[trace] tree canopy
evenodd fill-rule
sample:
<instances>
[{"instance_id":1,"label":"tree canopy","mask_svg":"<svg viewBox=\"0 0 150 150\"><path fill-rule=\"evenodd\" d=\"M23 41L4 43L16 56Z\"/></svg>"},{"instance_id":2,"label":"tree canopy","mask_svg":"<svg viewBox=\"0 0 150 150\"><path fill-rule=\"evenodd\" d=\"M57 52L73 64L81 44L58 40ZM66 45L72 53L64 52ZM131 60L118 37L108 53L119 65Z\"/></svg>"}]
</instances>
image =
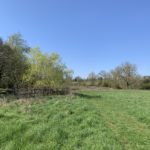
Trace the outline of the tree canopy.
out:
<instances>
[{"instance_id":1,"label":"tree canopy","mask_svg":"<svg viewBox=\"0 0 150 150\"><path fill-rule=\"evenodd\" d=\"M55 53L47 54L49 53L43 54L40 49L41 48L29 48L29 47L26 42L22 37L21 34L18 33L11 36L5 41L4 42L1 38L0 41L0 87L5 88L12 88L28 86L29 87L62 87L68 83L72 76L72 71L68 69L64 63L62 63L62 61L59 55L60 54Z\"/></svg>"},{"instance_id":2,"label":"tree canopy","mask_svg":"<svg viewBox=\"0 0 150 150\"><path fill-rule=\"evenodd\" d=\"M139 88L142 81L142 88L146 87L148 90L149 86L149 81L147 78L141 79L141 76L138 74L136 65L132 64L128 62L122 64L118 66L114 69L110 71L106 72L107 71L102 71L98 74L92 72L88 75L87 79L83 79L79 76L72 80L73 71L67 68L67 66L63 63L61 58L59 54L55 53L43 53L39 47L30 47L27 43L23 38L19 32L8 37L9 38L5 41L0 37L0 88L8 88L31 87L48 87L53 88L64 87L68 86L72 83L75 83L75 85L80 85L101 86L115 88L123 89L134 88Z\"/></svg>"}]
</instances>

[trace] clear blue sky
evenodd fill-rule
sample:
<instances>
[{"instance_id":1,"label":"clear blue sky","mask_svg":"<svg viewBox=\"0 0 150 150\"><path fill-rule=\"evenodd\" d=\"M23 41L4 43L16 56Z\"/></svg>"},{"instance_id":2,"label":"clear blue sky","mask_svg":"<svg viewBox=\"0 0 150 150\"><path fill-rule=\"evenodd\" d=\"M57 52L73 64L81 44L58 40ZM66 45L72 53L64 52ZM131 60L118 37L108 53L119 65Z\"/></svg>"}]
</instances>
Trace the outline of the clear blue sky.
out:
<instances>
[{"instance_id":1,"label":"clear blue sky","mask_svg":"<svg viewBox=\"0 0 150 150\"><path fill-rule=\"evenodd\" d=\"M97 73L101 70L109 70L124 62L128 61L137 65L140 73L144 75L150 74L150 0L0 0L0 36L5 39L10 35L16 32L20 32L27 41L30 46L40 46L43 52L50 52L54 51L59 53L63 59L64 62L72 69L73 69L76 75L86 76L89 72L94 71Z\"/></svg>"}]
</instances>

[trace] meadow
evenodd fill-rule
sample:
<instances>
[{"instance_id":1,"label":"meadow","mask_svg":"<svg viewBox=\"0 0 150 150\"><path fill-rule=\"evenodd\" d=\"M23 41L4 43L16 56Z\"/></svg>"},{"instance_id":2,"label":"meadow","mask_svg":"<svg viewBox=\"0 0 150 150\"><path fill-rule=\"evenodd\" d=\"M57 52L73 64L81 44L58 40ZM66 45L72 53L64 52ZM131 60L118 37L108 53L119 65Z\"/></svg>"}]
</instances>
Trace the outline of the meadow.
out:
<instances>
[{"instance_id":1,"label":"meadow","mask_svg":"<svg viewBox=\"0 0 150 150\"><path fill-rule=\"evenodd\" d=\"M140 150L146 150L150 149L150 91L134 90L115 90L97 91L87 90L78 92L74 95L64 96L54 96L44 97L28 100L16 100L8 102L0 101L0 150L71 150Z\"/></svg>"}]
</instances>

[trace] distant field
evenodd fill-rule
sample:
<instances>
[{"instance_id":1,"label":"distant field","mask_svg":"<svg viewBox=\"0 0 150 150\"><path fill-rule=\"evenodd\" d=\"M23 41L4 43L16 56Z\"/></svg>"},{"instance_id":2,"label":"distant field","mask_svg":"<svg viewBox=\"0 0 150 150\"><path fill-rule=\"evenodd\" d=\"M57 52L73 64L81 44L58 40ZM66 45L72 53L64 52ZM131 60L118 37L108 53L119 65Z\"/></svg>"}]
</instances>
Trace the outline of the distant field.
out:
<instances>
[{"instance_id":1,"label":"distant field","mask_svg":"<svg viewBox=\"0 0 150 150\"><path fill-rule=\"evenodd\" d=\"M40 98L36 100L26 101L15 101L7 103L1 102L0 107L0 149L3 150L60 150L58 149L67 150L141 150L150 150L150 91L131 90L127 91L117 90L107 91L86 91L77 93L75 96L57 96Z\"/></svg>"}]
</instances>

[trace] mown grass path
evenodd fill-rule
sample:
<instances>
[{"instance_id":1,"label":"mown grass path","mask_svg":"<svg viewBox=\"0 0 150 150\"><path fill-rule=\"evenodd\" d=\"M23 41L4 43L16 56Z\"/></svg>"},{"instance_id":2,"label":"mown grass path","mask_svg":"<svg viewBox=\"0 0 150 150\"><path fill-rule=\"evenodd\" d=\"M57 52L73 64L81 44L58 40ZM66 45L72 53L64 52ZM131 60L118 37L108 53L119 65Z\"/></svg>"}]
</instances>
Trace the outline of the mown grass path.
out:
<instances>
[{"instance_id":1,"label":"mown grass path","mask_svg":"<svg viewBox=\"0 0 150 150\"><path fill-rule=\"evenodd\" d=\"M150 91L138 91L133 90L127 91L119 91L115 90L113 91L86 91L78 92L74 97L66 96L45 97L39 100L25 101L5 103L1 104L0 109L0 150L5 150L57 150L61 149L66 150L80 149L85 150L89 149L96 150L146 150L150 149Z\"/></svg>"}]
</instances>

